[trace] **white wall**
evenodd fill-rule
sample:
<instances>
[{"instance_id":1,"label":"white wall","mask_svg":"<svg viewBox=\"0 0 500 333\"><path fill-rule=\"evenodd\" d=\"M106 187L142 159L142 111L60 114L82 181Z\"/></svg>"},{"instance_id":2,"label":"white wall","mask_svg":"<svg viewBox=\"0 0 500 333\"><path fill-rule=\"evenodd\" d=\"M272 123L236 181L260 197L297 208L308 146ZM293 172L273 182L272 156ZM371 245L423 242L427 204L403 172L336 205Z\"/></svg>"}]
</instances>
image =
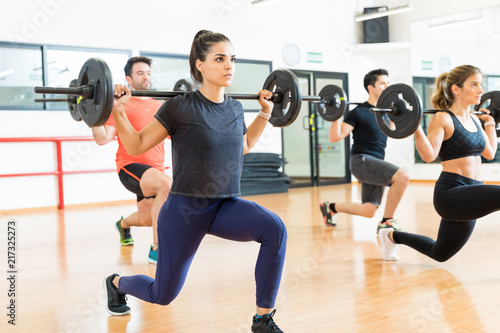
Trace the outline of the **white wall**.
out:
<instances>
[{"instance_id":1,"label":"white wall","mask_svg":"<svg viewBox=\"0 0 500 333\"><path fill-rule=\"evenodd\" d=\"M232 41L238 58L273 61L273 68L287 67L281 55L283 45L292 42L300 47L301 61L293 68L300 69L349 73L350 101L360 101L367 98L361 83L364 74L374 68L387 68L391 74L391 81L411 84L413 57L411 23L452 13L494 6L496 1L487 0L442 2L426 0L414 1L412 12L390 16L389 26L391 43L382 48L359 44L362 39L361 23L354 23L354 16L362 12L363 7L386 5L390 7L405 5L407 1L361 0L357 1L321 0L275 0L259 5L251 5L249 0L236 0L136 1L126 0L119 3L93 0L82 2L63 0L36 0L16 1L0 0L0 41L106 48L131 49L133 56L142 51L188 54L192 39L199 29L209 29L226 34ZM91 132L84 124L75 122L64 112L0 111L0 137L47 136L90 136ZM57 190L55 177L0 178L0 210L32 207L53 206L57 205ZM115 173L65 176L65 192L66 204L121 200L135 198L122 187ZM0 156L10 156L0 167L0 173L13 173L31 164L30 172L45 171L55 167L54 147L48 144L28 144L36 150L32 154L24 146L20 151L10 144L0 144ZM67 159L79 168L92 167L105 168L114 167L115 146L99 147L88 142L66 144ZM413 163L413 142L411 138L403 140L390 140L387 155L388 160L406 167L418 178L434 179L436 175ZM279 130L269 127L256 151L280 152L281 138ZM323 55L323 63L307 62L307 52L317 52ZM493 58L483 57L480 61L493 63ZM247 115L248 122L255 115Z\"/></svg>"}]
</instances>

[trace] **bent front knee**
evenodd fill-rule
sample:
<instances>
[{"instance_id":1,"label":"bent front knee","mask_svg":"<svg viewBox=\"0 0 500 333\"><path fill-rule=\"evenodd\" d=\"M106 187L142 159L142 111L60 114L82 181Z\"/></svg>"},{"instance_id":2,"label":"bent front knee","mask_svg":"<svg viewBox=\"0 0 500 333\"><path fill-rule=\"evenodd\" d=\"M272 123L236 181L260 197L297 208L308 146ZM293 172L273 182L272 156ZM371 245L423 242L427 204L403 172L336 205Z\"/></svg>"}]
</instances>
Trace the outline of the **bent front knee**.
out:
<instances>
[{"instance_id":1,"label":"bent front knee","mask_svg":"<svg viewBox=\"0 0 500 333\"><path fill-rule=\"evenodd\" d=\"M278 217L277 216L271 219L272 223L272 229L268 229L273 231L268 233L268 234L270 241L279 246L286 243L287 235L287 230L285 225L282 220Z\"/></svg>"},{"instance_id":2,"label":"bent front knee","mask_svg":"<svg viewBox=\"0 0 500 333\"><path fill-rule=\"evenodd\" d=\"M409 182L410 178L408 172L403 169L399 169L396 173L394 179L393 178L393 183L396 183L407 186Z\"/></svg>"}]
</instances>

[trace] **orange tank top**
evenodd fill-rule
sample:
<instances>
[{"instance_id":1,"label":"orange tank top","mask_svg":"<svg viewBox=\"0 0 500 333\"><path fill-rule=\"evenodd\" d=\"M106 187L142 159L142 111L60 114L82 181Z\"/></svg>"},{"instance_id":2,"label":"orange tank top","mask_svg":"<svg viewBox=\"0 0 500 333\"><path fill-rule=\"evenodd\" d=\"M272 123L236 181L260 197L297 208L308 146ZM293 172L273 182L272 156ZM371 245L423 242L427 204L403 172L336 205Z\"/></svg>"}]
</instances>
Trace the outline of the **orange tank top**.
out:
<instances>
[{"instance_id":1,"label":"orange tank top","mask_svg":"<svg viewBox=\"0 0 500 333\"><path fill-rule=\"evenodd\" d=\"M163 172L165 171L164 160L165 153L164 146L164 141L154 147L145 153L135 156L130 156L123 145L118 134L118 150L116 156L116 163L118 172L125 166L134 163L146 164L156 168ZM138 131L139 131L151 122L160 107L163 103L162 102L151 98L147 99L141 99L132 97L125 105L125 110L128 118L133 127ZM116 127L116 126L112 113L105 125Z\"/></svg>"}]
</instances>

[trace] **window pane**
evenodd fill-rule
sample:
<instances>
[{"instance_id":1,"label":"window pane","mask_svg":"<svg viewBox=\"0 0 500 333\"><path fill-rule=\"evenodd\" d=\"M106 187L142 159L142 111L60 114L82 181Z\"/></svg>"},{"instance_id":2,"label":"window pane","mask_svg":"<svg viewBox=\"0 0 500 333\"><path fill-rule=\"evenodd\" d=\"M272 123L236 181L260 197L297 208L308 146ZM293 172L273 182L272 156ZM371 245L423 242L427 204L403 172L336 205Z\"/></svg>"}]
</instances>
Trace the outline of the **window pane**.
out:
<instances>
[{"instance_id":1,"label":"window pane","mask_svg":"<svg viewBox=\"0 0 500 333\"><path fill-rule=\"evenodd\" d=\"M500 76L487 76L486 81L486 90L487 92L492 91L496 91L500 90Z\"/></svg>"},{"instance_id":2,"label":"window pane","mask_svg":"<svg viewBox=\"0 0 500 333\"><path fill-rule=\"evenodd\" d=\"M0 46L0 108L5 109L10 109L33 108L37 106L41 107L41 103L35 103L36 94L34 92L33 87L43 85L42 58L41 48L12 47Z\"/></svg>"},{"instance_id":3,"label":"window pane","mask_svg":"<svg viewBox=\"0 0 500 333\"><path fill-rule=\"evenodd\" d=\"M71 81L78 78L80 71L84 64L89 58L96 57L103 59L109 67L112 74L114 84L121 83L126 83L123 69L129 57L129 52L120 53L105 51L89 51L61 49L49 49L47 51L47 64L48 68L47 73L48 86L53 87L68 87ZM67 103L47 103L47 109L56 109L67 110ZM66 98L68 95L46 94L45 98Z\"/></svg>"},{"instance_id":4,"label":"window pane","mask_svg":"<svg viewBox=\"0 0 500 333\"><path fill-rule=\"evenodd\" d=\"M176 82L182 79L187 81L192 85L194 84L190 77L190 73L188 59L187 57L179 56L154 56L144 55L153 59L152 68L152 90L173 91Z\"/></svg>"},{"instance_id":5,"label":"window pane","mask_svg":"<svg viewBox=\"0 0 500 333\"><path fill-rule=\"evenodd\" d=\"M191 84L194 91L202 85L193 82L191 78L188 57L180 55L166 55L150 54L144 53L143 55L153 59L152 70L152 90L158 90L173 91L176 83L180 80L185 80ZM271 62L259 62L255 61L238 59L237 61L235 74L231 86L226 89L226 93L231 94L255 94L262 89L264 83L271 70ZM240 100L245 110L259 110L260 107L257 101L247 100Z\"/></svg>"},{"instance_id":6,"label":"window pane","mask_svg":"<svg viewBox=\"0 0 500 333\"><path fill-rule=\"evenodd\" d=\"M235 74L231 86L226 89L227 94L256 94L262 89L265 82L271 71L271 63L260 63L242 60L237 60ZM260 110L260 106L257 100L240 100L243 106L244 110Z\"/></svg>"}]
</instances>

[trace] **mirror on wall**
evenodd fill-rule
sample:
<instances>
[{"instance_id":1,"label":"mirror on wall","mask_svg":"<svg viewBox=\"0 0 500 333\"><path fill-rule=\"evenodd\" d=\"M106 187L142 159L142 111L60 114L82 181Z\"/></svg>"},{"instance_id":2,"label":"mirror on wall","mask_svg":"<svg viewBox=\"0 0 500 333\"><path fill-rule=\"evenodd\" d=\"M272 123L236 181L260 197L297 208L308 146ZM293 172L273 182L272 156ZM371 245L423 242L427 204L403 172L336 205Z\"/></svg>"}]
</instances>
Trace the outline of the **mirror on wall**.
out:
<instances>
[{"instance_id":1,"label":"mirror on wall","mask_svg":"<svg viewBox=\"0 0 500 333\"><path fill-rule=\"evenodd\" d=\"M410 24L411 51L411 61L413 81L413 85L421 97L424 108L433 108L430 100L434 86L434 79L442 73L446 72L459 65L469 64L479 67L484 75L483 84L485 91L500 90L500 66L498 66L497 56L500 51L500 6L496 6L467 12L415 21ZM422 121L422 126L425 130L431 116L425 115ZM417 152L415 152L415 163L423 163ZM487 162L500 162L500 154L496 155L495 160Z\"/></svg>"},{"instance_id":2,"label":"mirror on wall","mask_svg":"<svg viewBox=\"0 0 500 333\"><path fill-rule=\"evenodd\" d=\"M410 24L411 55L412 61L412 76L434 77L459 65L470 64L478 67L487 75L500 75L500 68L495 56L500 52L500 6L498 6L468 12L416 21Z\"/></svg>"}]
</instances>

